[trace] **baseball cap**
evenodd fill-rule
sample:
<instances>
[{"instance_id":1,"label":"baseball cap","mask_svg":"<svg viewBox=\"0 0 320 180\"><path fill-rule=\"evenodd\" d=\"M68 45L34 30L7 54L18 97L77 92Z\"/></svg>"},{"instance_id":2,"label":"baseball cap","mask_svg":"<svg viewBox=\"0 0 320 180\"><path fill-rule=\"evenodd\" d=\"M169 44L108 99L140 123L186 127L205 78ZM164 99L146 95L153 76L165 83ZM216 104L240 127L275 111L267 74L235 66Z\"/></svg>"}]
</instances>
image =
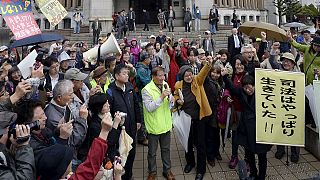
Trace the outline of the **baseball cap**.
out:
<instances>
[{"instance_id":1,"label":"baseball cap","mask_svg":"<svg viewBox=\"0 0 320 180\"><path fill-rule=\"evenodd\" d=\"M58 60L59 62L60 63L64 61L69 60L71 59L69 55L64 51L58 56Z\"/></svg>"},{"instance_id":2,"label":"baseball cap","mask_svg":"<svg viewBox=\"0 0 320 180\"><path fill-rule=\"evenodd\" d=\"M7 46L6 46L0 46L0 52L2 52L9 49L8 48Z\"/></svg>"},{"instance_id":3,"label":"baseball cap","mask_svg":"<svg viewBox=\"0 0 320 180\"><path fill-rule=\"evenodd\" d=\"M88 74L82 73L79 69L75 68L70 68L70 69L66 71L65 75L65 79L72 80L77 80L82 81L87 78Z\"/></svg>"},{"instance_id":4,"label":"baseball cap","mask_svg":"<svg viewBox=\"0 0 320 180\"><path fill-rule=\"evenodd\" d=\"M198 50L198 54L205 54L205 51L201 48L199 49Z\"/></svg>"}]
</instances>

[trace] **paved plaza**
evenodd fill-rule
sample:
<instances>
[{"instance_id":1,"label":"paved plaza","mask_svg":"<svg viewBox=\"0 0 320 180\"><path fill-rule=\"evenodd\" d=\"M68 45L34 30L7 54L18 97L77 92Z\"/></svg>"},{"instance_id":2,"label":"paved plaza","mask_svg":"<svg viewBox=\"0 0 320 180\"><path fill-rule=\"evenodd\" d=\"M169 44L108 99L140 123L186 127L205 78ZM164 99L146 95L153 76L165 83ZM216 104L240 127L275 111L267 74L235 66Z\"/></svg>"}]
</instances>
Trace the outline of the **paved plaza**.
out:
<instances>
[{"instance_id":1,"label":"paved plaza","mask_svg":"<svg viewBox=\"0 0 320 180\"><path fill-rule=\"evenodd\" d=\"M290 162L290 155L289 158L289 166L286 165L286 154L280 161L273 156L276 151L276 147L273 146L272 150L268 152L267 156L268 160L267 179L278 180L287 179L285 180L303 179L307 179L313 177L320 172L320 161L307 151L303 148L301 148L300 153L300 161L296 164ZM231 139L227 139L225 150L224 152L220 149L222 161L216 161L216 165L212 167L207 164L207 171L204 177L205 180L212 180L239 179L238 175L236 170L229 169L228 165L231 155ZM196 172L194 168L190 173L186 174L182 171L186 163L184 156L184 150L176 136L172 133L171 145L171 149L172 171L175 176L177 180L194 180ZM146 180L148 175L147 160L147 153L148 149L146 146L138 145L137 150L134 166L133 172L135 180ZM158 148L157 156L158 180L162 180L166 179L162 176L162 165L160 152L160 148ZM242 147L239 152L240 158L243 159L244 155Z\"/></svg>"}]
</instances>

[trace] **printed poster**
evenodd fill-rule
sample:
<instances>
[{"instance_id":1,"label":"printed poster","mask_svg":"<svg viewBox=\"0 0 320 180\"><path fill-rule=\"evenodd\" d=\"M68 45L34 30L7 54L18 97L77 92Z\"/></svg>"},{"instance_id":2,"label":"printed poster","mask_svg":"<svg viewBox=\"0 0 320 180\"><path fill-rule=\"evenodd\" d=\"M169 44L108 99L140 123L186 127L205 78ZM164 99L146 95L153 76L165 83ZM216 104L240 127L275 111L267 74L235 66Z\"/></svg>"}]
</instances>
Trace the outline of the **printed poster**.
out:
<instances>
[{"instance_id":1,"label":"printed poster","mask_svg":"<svg viewBox=\"0 0 320 180\"><path fill-rule=\"evenodd\" d=\"M36 0L37 3L42 13L43 13L50 23L52 27L56 26L68 13L58 0Z\"/></svg>"},{"instance_id":2,"label":"printed poster","mask_svg":"<svg viewBox=\"0 0 320 180\"><path fill-rule=\"evenodd\" d=\"M272 144L290 146L297 146L304 147L305 143L305 89L305 77L303 73L260 69L256 69L255 74L256 109L256 139L257 143L266 144Z\"/></svg>"}]
</instances>

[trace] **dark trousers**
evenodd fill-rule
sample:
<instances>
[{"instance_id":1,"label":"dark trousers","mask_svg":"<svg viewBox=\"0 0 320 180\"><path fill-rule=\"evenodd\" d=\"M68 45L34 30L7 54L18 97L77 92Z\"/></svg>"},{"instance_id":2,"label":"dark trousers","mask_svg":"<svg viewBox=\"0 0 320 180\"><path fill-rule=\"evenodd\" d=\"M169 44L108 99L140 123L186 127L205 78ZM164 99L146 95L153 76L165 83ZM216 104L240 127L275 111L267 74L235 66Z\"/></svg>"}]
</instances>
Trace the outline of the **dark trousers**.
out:
<instances>
[{"instance_id":1,"label":"dark trousers","mask_svg":"<svg viewBox=\"0 0 320 180\"><path fill-rule=\"evenodd\" d=\"M146 31L149 31L149 27L147 22L145 22L144 29L142 30Z\"/></svg>"},{"instance_id":2,"label":"dark trousers","mask_svg":"<svg viewBox=\"0 0 320 180\"><path fill-rule=\"evenodd\" d=\"M184 22L185 28L185 32L190 32L190 26L188 22Z\"/></svg>"},{"instance_id":3,"label":"dark trousers","mask_svg":"<svg viewBox=\"0 0 320 180\"><path fill-rule=\"evenodd\" d=\"M188 143L188 152L184 154L188 165L195 166L195 158L194 154L193 145L195 145L197 150L197 173L205 174L206 170L206 146L205 138L206 140L205 132L206 124L204 120L194 119L192 119L189 136Z\"/></svg>"},{"instance_id":4,"label":"dark trousers","mask_svg":"<svg viewBox=\"0 0 320 180\"><path fill-rule=\"evenodd\" d=\"M124 167L125 173L126 174L122 175L122 178L120 179L125 180L130 180L132 178L133 174L132 172L133 166L134 161L136 152L136 140L137 139L133 138L132 149L131 149L127 158L127 159L126 163Z\"/></svg>"},{"instance_id":5,"label":"dark trousers","mask_svg":"<svg viewBox=\"0 0 320 180\"><path fill-rule=\"evenodd\" d=\"M250 176L253 177L257 177L256 180L264 180L266 175L267 167L267 153L261 153L257 154L258 156L259 176L258 174L257 176L257 171L255 159L255 154L247 149L245 149L247 157L247 162L249 163L250 169Z\"/></svg>"},{"instance_id":6,"label":"dark trousers","mask_svg":"<svg viewBox=\"0 0 320 180\"><path fill-rule=\"evenodd\" d=\"M129 31L134 31L134 20L133 19L129 19L128 21L128 25Z\"/></svg>"},{"instance_id":7,"label":"dark trousers","mask_svg":"<svg viewBox=\"0 0 320 180\"><path fill-rule=\"evenodd\" d=\"M241 48L234 48L233 51L230 52L231 58L232 60L233 58L233 57L239 54L241 54ZM236 63L234 62L233 62L231 63ZM234 47L234 44L233 45Z\"/></svg>"},{"instance_id":8,"label":"dark trousers","mask_svg":"<svg viewBox=\"0 0 320 180\"><path fill-rule=\"evenodd\" d=\"M220 154L219 150L220 146L220 128L216 127L213 127L208 124L206 126L206 150L207 160L213 160Z\"/></svg>"},{"instance_id":9,"label":"dark trousers","mask_svg":"<svg viewBox=\"0 0 320 180\"><path fill-rule=\"evenodd\" d=\"M300 150L300 148L299 147L291 146L291 155L294 155L299 156ZM284 152L285 152L285 146L277 145L277 151Z\"/></svg>"},{"instance_id":10,"label":"dark trousers","mask_svg":"<svg viewBox=\"0 0 320 180\"><path fill-rule=\"evenodd\" d=\"M238 148L239 146L237 142L237 131L236 130L232 130L232 156L236 157L237 155L238 157Z\"/></svg>"},{"instance_id":11,"label":"dark trousers","mask_svg":"<svg viewBox=\"0 0 320 180\"><path fill-rule=\"evenodd\" d=\"M93 30L93 44L98 44L98 41L100 33L98 30Z\"/></svg>"},{"instance_id":12,"label":"dark trousers","mask_svg":"<svg viewBox=\"0 0 320 180\"><path fill-rule=\"evenodd\" d=\"M163 173L166 174L171 170L170 150L171 134L169 130L168 132L161 134L158 135L148 134L148 166L149 174L157 174L157 165L156 160L158 145L158 143L160 143L161 157L163 165Z\"/></svg>"}]
</instances>

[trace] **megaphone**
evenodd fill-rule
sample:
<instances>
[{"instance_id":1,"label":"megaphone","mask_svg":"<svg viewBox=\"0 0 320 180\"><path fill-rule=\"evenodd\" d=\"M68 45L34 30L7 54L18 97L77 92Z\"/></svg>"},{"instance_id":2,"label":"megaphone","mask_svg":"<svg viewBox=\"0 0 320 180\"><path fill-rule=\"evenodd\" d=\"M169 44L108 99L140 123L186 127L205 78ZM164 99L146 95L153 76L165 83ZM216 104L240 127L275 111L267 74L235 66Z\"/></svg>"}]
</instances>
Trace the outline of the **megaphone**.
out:
<instances>
[{"instance_id":1,"label":"megaphone","mask_svg":"<svg viewBox=\"0 0 320 180\"><path fill-rule=\"evenodd\" d=\"M112 33L107 40L101 45L100 50L100 56L102 56L109 53L117 53L121 54L121 51L116 39ZM89 59L93 59L97 58L98 54L98 47L95 47L83 53L83 55L84 59L89 60Z\"/></svg>"}]
</instances>

